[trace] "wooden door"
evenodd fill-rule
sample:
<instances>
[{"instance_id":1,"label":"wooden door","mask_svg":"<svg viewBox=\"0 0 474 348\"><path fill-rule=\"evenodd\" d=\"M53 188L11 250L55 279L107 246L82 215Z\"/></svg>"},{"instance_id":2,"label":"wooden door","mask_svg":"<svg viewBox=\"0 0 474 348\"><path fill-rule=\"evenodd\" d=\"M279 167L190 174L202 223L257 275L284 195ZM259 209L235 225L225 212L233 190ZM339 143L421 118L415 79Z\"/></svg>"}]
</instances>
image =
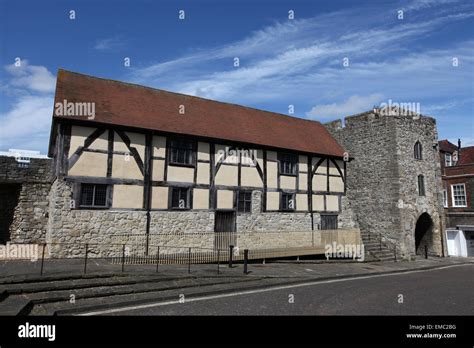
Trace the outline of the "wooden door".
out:
<instances>
[{"instance_id":1,"label":"wooden door","mask_svg":"<svg viewBox=\"0 0 474 348\"><path fill-rule=\"evenodd\" d=\"M215 212L215 248L222 250L228 250L230 245L236 246L236 225L235 212Z\"/></svg>"}]
</instances>

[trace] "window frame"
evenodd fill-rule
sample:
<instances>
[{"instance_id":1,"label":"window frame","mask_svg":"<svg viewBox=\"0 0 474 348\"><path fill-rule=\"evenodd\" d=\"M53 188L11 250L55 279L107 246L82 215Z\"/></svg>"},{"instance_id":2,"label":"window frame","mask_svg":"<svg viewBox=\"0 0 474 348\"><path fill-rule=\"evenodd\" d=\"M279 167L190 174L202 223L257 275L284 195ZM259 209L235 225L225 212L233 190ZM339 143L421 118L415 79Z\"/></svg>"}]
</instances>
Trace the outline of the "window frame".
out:
<instances>
[{"instance_id":1,"label":"window frame","mask_svg":"<svg viewBox=\"0 0 474 348\"><path fill-rule=\"evenodd\" d=\"M422 145L420 141L417 141L414 146L414 159L419 160L423 160L423 149Z\"/></svg>"},{"instance_id":2,"label":"window frame","mask_svg":"<svg viewBox=\"0 0 474 348\"><path fill-rule=\"evenodd\" d=\"M292 176L298 176L298 167L299 157L297 154L287 153L282 153L278 152L277 156L278 162L278 171L279 175ZM292 172L286 172L284 171L285 165L283 164L287 162L294 167L292 167ZM294 158L294 161L289 160L287 159Z\"/></svg>"},{"instance_id":3,"label":"window frame","mask_svg":"<svg viewBox=\"0 0 474 348\"><path fill-rule=\"evenodd\" d=\"M109 209L110 207L109 194L111 189L111 185L107 184L95 183L80 183L79 188L79 194L78 196L79 204L78 208L83 209ZM82 204L83 198L83 194L84 196L83 190L85 185L89 185L93 187L93 190L92 205L88 205ZM105 204L103 205L96 205L95 202L95 198L96 190L97 186L105 187Z\"/></svg>"},{"instance_id":4,"label":"window frame","mask_svg":"<svg viewBox=\"0 0 474 348\"><path fill-rule=\"evenodd\" d=\"M338 229L338 215L340 214L325 214L321 213L320 216L320 230L336 230ZM331 229L325 228L323 229L323 218L327 218L330 217L335 219L335 229ZM325 225L324 227L326 227Z\"/></svg>"},{"instance_id":5,"label":"window frame","mask_svg":"<svg viewBox=\"0 0 474 348\"><path fill-rule=\"evenodd\" d=\"M167 161L168 165L176 166L189 167L195 167L197 162L196 155L196 142L192 140L184 138L169 138L167 146ZM187 158L186 151L192 152L189 154L191 161L190 163L186 163L173 160L173 150L185 150L185 158ZM181 144L186 143L190 145L189 149L184 146L174 146L173 143ZM179 152L176 157L179 159Z\"/></svg>"},{"instance_id":6,"label":"window frame","mask_svg":"<svg viewBox=\"0 0 474 348\"><path fill-rule=\"evenodd\" d=\"M456 184L452 184L451 187L452 205L452 207L458 208L461 207L467 207L467 196L465 183L460 183ZM454 186L462 186L463 188L463 193L465 205L456 205L455 200L455 193Z\"/></svg>"},{"instance_id":7,"label":"window frame","mask_svg":"<svg viewBox=\"0 0 474 348\"><path fill-rule=\"evenodd\" d=\"M239 190L241 191L237 191L237 212L242 213L251 213L252 209L252 191L248 190ZM240 205L242 196L244 196L243 200L242 201L244 205L243 206L243 210L239 209L242 207ZM248 200L245 199L245 195L248 194L250 195L250 199ZM248 203L248 211L244 209L247 207L247 206Z\"/></svg>"},{"instance_id":8,"label":"window frame","mask_svg":"<svg viewBox=\"0 0 474 348\"><path fill-rule=\"evenodd\" d=\"M449 167L453 166L452 155L451 153L446 152L445 155L445 167ZM449 165L448 162L448 157L449 159Z\"/></svg>"},{"instance_id":9,"label":"window frame","mask_svg":"<svg viewBox=\"0 0 474 348\"><path fill-rule=\"evenodd\" d=\"M424 175L420 174L419 176L418 174L418 189L419 197L425 197L426 195L425 184ZM420 184L421 182L421 186Z\"/></svg>"},{"instance_id":10,"label":"window frame","mask_svg":"<svg viewBox=\"0 0 474 348\"><path fill-rule=\"evenodd\" d=\"M443 189L443 206L444 208L448 208L448 206L449 208L448 203L449 205L448 200L449 202L448 198L448 194L447 189Z\"/></svg>"},{"instance_id":11,"label":"window frame","mask_svg":"<svg viewBox=\"0 0 474 348\"><path fill-rule=\"evenodd\" d=\"M296 195L295 193L287 192L281 192L280 195L280 210L283 211L288 212L292 212L296 211ZM284 206L284 199L283 201L284 196L292 196L291 200L292 199L294 203L294 207L293 208L289 208Z\"/></svg>"},{"instance_id":12,"label":"window frame","mask_svg":"<svg viewBox=\"0 0 474 348\"><path fill-rule=\"evenodd\" d=\"M173 186L169 187L169 195L168 208L171 210L179 210L177 211L191 210L192 208L192 196L191 191L192 193L192 187L182 187ZM186 198L187 202L186 203L186 207L182 208L173 206L173 196L174 190L186 190Z\"/></svg>"}]
</instances>

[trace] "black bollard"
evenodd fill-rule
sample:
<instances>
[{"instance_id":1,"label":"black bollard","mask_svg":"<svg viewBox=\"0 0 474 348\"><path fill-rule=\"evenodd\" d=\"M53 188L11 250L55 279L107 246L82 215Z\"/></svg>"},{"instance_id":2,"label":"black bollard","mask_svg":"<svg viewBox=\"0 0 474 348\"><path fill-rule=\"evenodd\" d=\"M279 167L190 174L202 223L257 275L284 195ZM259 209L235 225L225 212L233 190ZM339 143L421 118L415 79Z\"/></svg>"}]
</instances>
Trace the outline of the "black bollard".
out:
<instances>
[{"instance_id":1,"label":"black bollard","mask_svg":"<svg viewBox=\"0 0 474 348\"><path fill-rule=\"evenodd\" d=\"M229 268L232 268L233 258L233 250L234 246L233 245L229 245Z\"/></svg>"},{"instance_id":2,"label":"black bollard","mask_svg":"<svg viewBox=\"0 0 474 348\"><path fill-rule=\"evenodd\" d=\"M243 273L246 274L248 274L248 254L249 250L248 249L244 249L244 269Z\"/></svg>"}]
</instances>

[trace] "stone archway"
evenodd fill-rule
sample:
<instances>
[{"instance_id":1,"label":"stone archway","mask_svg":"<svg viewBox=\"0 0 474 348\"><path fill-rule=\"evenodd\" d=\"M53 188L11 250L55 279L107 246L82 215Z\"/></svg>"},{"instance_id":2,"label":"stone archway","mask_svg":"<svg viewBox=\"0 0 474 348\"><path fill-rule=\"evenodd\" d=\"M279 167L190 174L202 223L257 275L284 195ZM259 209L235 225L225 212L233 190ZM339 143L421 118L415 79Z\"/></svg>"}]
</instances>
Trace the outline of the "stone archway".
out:
<instances>
[{"instance_id":1,"label":"stone archway","mask_svg":"<svg viewBox=\"0 0 474 348\"><path fill-rule=\"evenodd\" d=\"M424 253L425 247L426 245L430 249L432 242L433 231L434 225L433 221L430 215L426 212L421 214L416 223L415 232L415 253L419 255Z\"/></svg>"}]
</instances>

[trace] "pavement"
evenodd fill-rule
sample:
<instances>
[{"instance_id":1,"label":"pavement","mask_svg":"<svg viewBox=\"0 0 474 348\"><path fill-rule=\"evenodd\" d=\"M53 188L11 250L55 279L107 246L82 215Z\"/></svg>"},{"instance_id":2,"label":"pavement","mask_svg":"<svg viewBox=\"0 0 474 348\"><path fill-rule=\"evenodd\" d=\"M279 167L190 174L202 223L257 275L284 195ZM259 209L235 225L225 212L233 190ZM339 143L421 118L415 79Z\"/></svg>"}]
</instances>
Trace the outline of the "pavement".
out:
<instances>
[{"instance_id":1,"label":"pavement","mask_svg":"<svg viewBox=\"0 0 474 348\"><path fill-rule=\"evenodd\" d=\"M341 295L351 295L345 289L354 282L352 296L357 299L370 292L381 293L391 290L395 291L396 287L377 288L373 283L390 284L385 276L391 274L402 280L403 273L408 279L404 286L409 289L410 281L414 287L421 285L415 275L424 271L431 280L436 269L457 270L446 274L456 274L460 278L451 279L452 283L461 282L456 288L465 288L461 280L470 276L461 272L465 269L473 271L474 260L470 258L431 258L408 262L378 262L368 263L314 260L255 263L249 264L249 274L243 274L243 264L238 264L231 268L221 264L217 274L217 265L192 265L189 274L187 265L160 265L157 273L155 265L126 265L123 273L120 265L113 265L105 260L89 260L87 267L87 274L83 274L83 260L47 260L43 266L43 275L39 275L41 266L39 262L21 261L5 261L0 264L0 314L9 315L72 315L108 311L119 308L146 305L151 303L170 302L169 312L155 312L144 308L127 311L108 312L103 314L213 314L248 314L242 308L254 308L254 314L280 313L267 310L260 305L240 304L232 298L233 305L224 307L239 309L239 313L219 311L220 305L200 308L196 299L196 307L185 309L182 305L178 312L173 306L194 298L220 296L212 300L220 301L230 294L319 282L346 281L343 286L333 287L333 292ZM294 313L305 314L304 308L315 308L308 304L301 308L293 305ZM430 295L430 288L425 288L420 294ZM259 302L258 296L266 296L256 292L251 297L256 296L255 303ZM303 288L310 289L309 285L294 288L301 292ZM319 314L332 314L330 310L321 310ZM329 293L318 300L325 302ZM302 297L312 297L310 292ZM442 286L435 282L430 286ZM343 305L350 312L350 306ZM269 309L276 305L268 304ZM323 289L323 284L316 285ZM343 296L340 303L345 303ZM316 314L308 309L310 314Z\"/></svg>"}]
</instances>

